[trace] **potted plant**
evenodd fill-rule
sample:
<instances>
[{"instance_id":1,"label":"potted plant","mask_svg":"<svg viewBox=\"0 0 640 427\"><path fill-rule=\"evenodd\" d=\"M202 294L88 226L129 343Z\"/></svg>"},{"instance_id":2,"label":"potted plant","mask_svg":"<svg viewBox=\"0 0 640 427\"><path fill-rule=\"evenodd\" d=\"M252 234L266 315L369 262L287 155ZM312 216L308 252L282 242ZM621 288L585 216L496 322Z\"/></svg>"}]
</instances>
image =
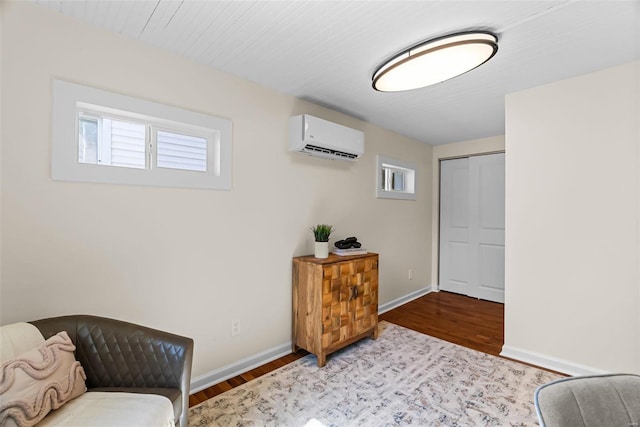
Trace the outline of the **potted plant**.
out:
<instances>
[{"instance_id":1,"label":"potted plant","mask_svg":"<svg viewBox=\"0 0 640 427\"><path fill-rule=\"evenodd\" d=\"M315 245L314 256L317 258L328 258L328 243L331 232L332 234L333 228L331 225L323 224L319 224L313 227L310 227L310 231L314 234L315 241Z\"/></svg>"}]
</instances>

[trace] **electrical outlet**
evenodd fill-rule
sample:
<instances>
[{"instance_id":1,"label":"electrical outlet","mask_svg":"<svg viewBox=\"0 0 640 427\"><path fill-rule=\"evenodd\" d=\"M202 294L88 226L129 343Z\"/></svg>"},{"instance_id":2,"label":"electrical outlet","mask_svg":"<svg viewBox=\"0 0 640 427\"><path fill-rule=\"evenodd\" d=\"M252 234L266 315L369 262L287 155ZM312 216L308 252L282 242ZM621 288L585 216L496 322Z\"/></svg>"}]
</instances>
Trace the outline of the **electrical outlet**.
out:
<instances>
[{"instance_id":1,"label":"electrical outlet","mask_svg":"<svg viewBox=\"0 0 640 427\"><path fill-rule=\"evenodd\" d=\"M413 272L412 269L408 269L408 279L411 280L412 280L413 276Z\"/></svg>"},{"instance_id":2,"label":"electrical outlet","mask_svg":"<svg viewBox=\"0 0 640 427\"><path fill-rule=\"evenodd\" d=\"M235 336L240 334L240 321L238 320L232 320L231 323L231 336Z\"/></svg>"}]
</instances>

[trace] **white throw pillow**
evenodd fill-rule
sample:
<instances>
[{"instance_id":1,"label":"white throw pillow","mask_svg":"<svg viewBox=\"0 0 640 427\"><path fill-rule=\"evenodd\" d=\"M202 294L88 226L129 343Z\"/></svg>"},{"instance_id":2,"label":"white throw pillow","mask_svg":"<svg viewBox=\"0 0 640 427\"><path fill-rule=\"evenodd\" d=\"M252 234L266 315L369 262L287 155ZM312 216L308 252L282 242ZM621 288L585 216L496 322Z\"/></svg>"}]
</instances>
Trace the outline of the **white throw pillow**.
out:
<instances>
[{"instance_id":1,"label":"white throw pillow","mask_svg":"<svg viewBox=\"0 0 640 427\"><path fill-rule=\"evenodd\" d=\"M86 375L80 363L75 360L74 354L75 346L65 331L53 336L37 347L20 355L15 359L3 363L0 369L0 426L33 426L45 417L51 410L59 408L67 402L79 396L86 391L85 381Z\"/></svg>"}]
</instances>

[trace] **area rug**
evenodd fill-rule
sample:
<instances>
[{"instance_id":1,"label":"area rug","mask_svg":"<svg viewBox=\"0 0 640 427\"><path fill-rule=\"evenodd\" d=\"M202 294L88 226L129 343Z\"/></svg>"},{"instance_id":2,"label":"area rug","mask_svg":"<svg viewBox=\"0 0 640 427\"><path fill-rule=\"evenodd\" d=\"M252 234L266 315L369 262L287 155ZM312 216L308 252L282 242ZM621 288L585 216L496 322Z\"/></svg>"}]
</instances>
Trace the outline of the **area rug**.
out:
<instances>
[{"instance_id":1,"label":"area rug","mask_svg":"<svg viewBox=\"0 0 640 427\"><path fill-rule=\"evenodd\" d=\"M536 387L560 377L559 375L466 348L386 322L381 322L379 339L365 339L329 356L325 366L318 369L316 357L309 355L279 369L217 396L190 409L189 422L190 427L229 426L345 427L350 426L527 426L538 425L532 397Z\"/></svg>"}]
</instances>

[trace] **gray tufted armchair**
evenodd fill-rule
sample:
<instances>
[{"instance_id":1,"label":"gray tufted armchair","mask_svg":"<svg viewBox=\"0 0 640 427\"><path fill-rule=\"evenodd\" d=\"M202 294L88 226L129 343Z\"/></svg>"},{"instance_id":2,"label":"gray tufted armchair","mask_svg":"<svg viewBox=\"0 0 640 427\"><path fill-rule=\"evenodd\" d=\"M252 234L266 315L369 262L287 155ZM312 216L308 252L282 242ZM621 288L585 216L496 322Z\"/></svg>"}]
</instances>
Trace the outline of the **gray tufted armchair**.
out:
<instances>
[{"instance_id":1,"label":"gray tufted armchair","mask_svg":"<svg viewBox=\"0 0 640 427\"><path fill-rule=\"evenodd\" d=\"M543 385L537 388L534 395L534 399L536 410L541 427L635 427L640 426L640 376L631 374L606 374L604 375L583 376L564 378Z\"/></svg>"},{"instance_id":2,"label":"gray tufted armchair","mask_svg":"<svg viewBox=\"0 0 640 427\"><path fill-rule=\"evenodd\" d=\"M173 404L175 421L176 426L188 427L188 407L193 348L193 339L122 321L89 315L71 315L38 320L29 322L37 327L46 339L61 331L66 331L76 347L75 356L85 370L87 377L86 384L88 391L110 391L155 394L162 395L170 399Z\"/></svg>"}]
</instances>

